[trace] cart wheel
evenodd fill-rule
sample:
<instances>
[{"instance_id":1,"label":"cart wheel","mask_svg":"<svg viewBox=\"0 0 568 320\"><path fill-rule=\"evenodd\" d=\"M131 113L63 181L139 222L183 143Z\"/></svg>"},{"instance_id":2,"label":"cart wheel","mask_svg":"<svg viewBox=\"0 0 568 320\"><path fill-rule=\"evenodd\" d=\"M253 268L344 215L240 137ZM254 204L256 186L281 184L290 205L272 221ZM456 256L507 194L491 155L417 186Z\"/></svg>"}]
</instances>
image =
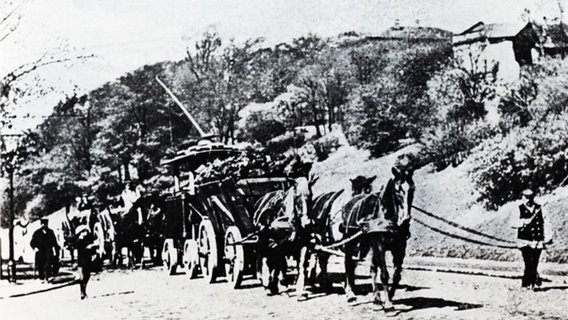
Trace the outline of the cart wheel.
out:
<instances>
[{"instance_id":1,"label":"cart wheel","mask_svg":"<svg viewBox=\"0 0 568 320\"><path fill-rule=\"evenodd\" d=\"M173 240L171 239L165 239L164 244L162 252L162 256L163 264L165 269L168 273L169 275L173 275L176 273L177 265L177 255L176 250L173 244Z\"/></svg>"},{"instance_id":2,"label":"cart wheel","mask_svg":"<svg viewBox=\"0 0 568 320\"><path fill-rule=\"evenodd\" d=\"M256 275L257 279L259 279L262 286L267 287L269 283L269 276L270 272L268 268L267 261L266 257L259 256L257 259Z\"/></svg>"},{"instance_id":3,"label":"cart wheel","mask_svg":"<svg viewBox=\"0 0 568 320\"><path fill-rule=\"evenodd\" d=\"M183 262L186 272L190 279L193 279L197 277L197 273L199 265L199 257L197 241L193 239L185 240L183 258Z\"/></svg>"},{"instance_id":4,"label":"cart wheel","mask_svg":"<svg viewBox=\"0 0 568 320\"><path fill-rule=\"evenodd\" d=\"M203 220L200 225L199 230L199 262L201 270L203 276L209 283L213 283L216 279L217 275L217 262L218 258L217 253L217 244L214 230L212 225L209 220Z\"/></svg>"},{"instance_id":5,"label":"cart wheel","mask_svg":"<svg viewBox=\"0 0 568 320\"><path fill-rule=\"evenodd\" d=\"M242 237L239 230L236 226L232 226L227 229L225 236L225 257L226 259L225 268L227 280L234 288L238 288L242 282L244 266L244 250L242 244L234 244L237 242L241 241Z\"/></svg>"}]
</instances>

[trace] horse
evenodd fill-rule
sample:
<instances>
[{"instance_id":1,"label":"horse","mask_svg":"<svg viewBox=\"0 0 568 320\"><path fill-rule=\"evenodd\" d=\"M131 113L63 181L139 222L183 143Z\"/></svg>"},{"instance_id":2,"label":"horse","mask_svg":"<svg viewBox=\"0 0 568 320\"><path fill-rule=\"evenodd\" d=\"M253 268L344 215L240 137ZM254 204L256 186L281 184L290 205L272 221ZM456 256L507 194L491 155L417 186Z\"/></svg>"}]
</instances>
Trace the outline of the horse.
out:
<instances>
[{"instance_id":1,"label":"horse","mask_svg":"<svg viewBox=\"0 0 568 320\"><path fill-rule=\"evenodd\" d=\"M164 203L164 198L157 196L144 197L145 201L143 205L145 214L144 225L143 223L145 233L143 243L144 247L147 248L150 254L150 258L154 265L158 265L162 264L161 253L164 241L165 215L163 211Z\"/></svg>"},{"instance_id":2,"label":"horse","mask_svg":"<svg viewBox=\"0 0 568 320\"><path fill-rule=\"evenodd\" d=\"M281 273L285 279L287 266L286 257L292 257L300 264L305 263L305 248L310 239L305 227L310 223L307 214L311 200L311 187L316 180L309 181L304 177L296 179L296 184L285 191L279 190L268 193L258 200L253 217L255 225L258 229L259 239L259 253L262 258L266 258L269 274L267 288L271 295L278 294L278 279ZM299 295L301 295L305 275L299 275L297 283Z\"/></svg>"},{"instance_id":3,"label":"horse","mask_svg":"<svg viewBox=\"0 0 568 320\"><path fill-rule=\"evenodd\" d=\"M414 191L414 184L412 178L412 174L392 168L393 177L388 182L382 194L371 194L361 205L361 210L368 218L366 228L366 237L370 244L373 252L371 269L374 300L374 304L382 304L377 284L377 268L380 272L380 279L384 293L385 300L383 306L385 310L392 309L392 299L401 279L402 267L406 251L407 240L410 236L409 229L410 215ZM385 255L388 250L392 253L394 269L393 282L389 290L389 275L385 259Z\"/></svg>"},{"instance_id":4,"label":"horse","mask_svg":"<svg viewBox=\"0 0 568 320\"><path fill-rule=\"evenodd\" d=\"M114 238L115 246L113 257L114 264L122 264L123 258L122 254L123 248L127 249L128 266L133 267L137 265L144 266L144 254L145 248L148 248L152 262L157 266L161 261L160 254L163 244L164 215L162 209L164 202L162 197L151 195L146 195L138 198L129 208L124 206L124 203L119 196L107 205L106 210L111 218L115 234Z\"/></svg>"},{"instance_id":5,"label":"horse","mask_svg":"<svg viewBox=\"0 0 568 320\"><path fill-rule=\"evenodd\" d=\"M112 209L108 209L111 216L115 233L115 250L113 260L113 265L120 265L123 261L123 256L122 254L123 248L127 248L127 253L128 267L133 267L142 261L144 249L143 244L145 233L143 226L141 208L135 203L131 208L120 207Z\"/></svg>"},{"instance_id":6,"label":"horse","mask_svg":"<svg viewBox=\"0 0 568 320\"><path fill-rule=\"evenodd\" d=\"M342 213L348 210L360 199L365 195L371 193L372 189L372 184L376 176L368 177L359 176L350 180L351 184L351 192L346 192L346 190L342 190L326 193L316 196L313 200L311 208L309 212L309 217L312 223L310 227L312 236L312 240L315 244L323 246L340 241L346 236L342 230L344 225ZM311 250L310 254L315 254L319 262L320 270L320 287L325 290L329 289L330 284L328 280L327 266L330 255L329 251ZM346 230L348 234L347 237L351 236L352 230ZM308 273L308 270L300 270L299 273ZM350 264L345 268L350 269Z\"/></svg>"},{"instance_id":7,"label":"horse","mask_svg":"<svg viewBox=\"0 0 568 320\"><path fill-rule=\"evenodd\" d=\"M391 300L401 279L402 266L406 249L406 241L409 236L410 209L412 204L414 189L412 175L392 168L393 176L388 182L384 190L377 193L371 193L371 182L375 179L361 177L351 180L353 193L349 196L339 192L323 194L315 198L311 214L319 230L320 244L327 245L347 240L343 245L345 273L345 290L348 302L354 302L356 298L353 290L355 286L355 270L357 263L353 256L365 257L370 250L372 251L372 282L374 298L374 303L381 304L376 278L379 270L381 282L385 291L385 298L384 309L392 308ZM391 251L393 258L394 270L393 283L389 290L388 280L389 276L385 261L385 251ZM323 279L327 279L326 268L328 253L320 251L318 255L322 272Z\"/></svg>"}]
</instances>

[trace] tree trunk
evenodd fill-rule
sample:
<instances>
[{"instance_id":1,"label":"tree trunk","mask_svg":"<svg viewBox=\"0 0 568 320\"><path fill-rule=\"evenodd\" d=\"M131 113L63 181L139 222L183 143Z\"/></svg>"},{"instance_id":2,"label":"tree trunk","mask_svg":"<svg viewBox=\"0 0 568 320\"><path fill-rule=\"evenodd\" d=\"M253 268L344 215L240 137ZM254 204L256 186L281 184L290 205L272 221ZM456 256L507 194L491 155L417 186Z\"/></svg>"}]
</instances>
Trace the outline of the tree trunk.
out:
<instances>
[{"instance_id":1,"label":"tree trunk","mask_svg":"<svg viewBox=\"0 0 568 320\"><path fill-rule=\"evenodd\" d=\"M316 107L315 103L312 102L312 108L313 120L316 130L316 135L318 138L322 136L321 131L319 125L320 124L319 121L318 117L319 113Z\"/></svg>"},{"instance_id":2,"label":"tree trunk","mask_svg":"<svg viewBox=\"0 0 568 320\"><path fill-rule=\"evenodd\" d=\"M131 177L129 169L129 160L123 160L124 172L124 181L130 181L131 179Z\"/></svg>"}]
</instances>

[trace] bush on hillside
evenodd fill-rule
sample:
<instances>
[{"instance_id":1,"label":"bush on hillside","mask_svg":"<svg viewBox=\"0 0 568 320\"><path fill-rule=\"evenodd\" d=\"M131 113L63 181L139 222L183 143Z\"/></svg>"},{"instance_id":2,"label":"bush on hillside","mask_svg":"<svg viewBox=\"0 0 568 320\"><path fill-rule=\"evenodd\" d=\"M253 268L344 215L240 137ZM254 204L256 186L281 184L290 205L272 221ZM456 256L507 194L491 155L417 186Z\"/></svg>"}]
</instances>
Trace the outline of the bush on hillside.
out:
<instances>
[{"instance_id":1,"label":"bush on hillside","mask_svg":"<svg viewBox=\"0 0 568 320\"><path fill-rule=\"evenodd\" d=\"M396 107L392 103L394 96L394 83L389 81L389 79L384 78L370 86L363 86L354 91L350 98L346 109L349 110L345 115L345 120L343 124L343 128L349 143L363 149L369 150L372 157L378 157L397 149L399 145L399 140L405 138L408 131L407 120L404 115L396 111Z\"/></svg>"},{"instance_id":2,"label":"bush on hillside","mask_svg":"<svg viewBox=\"0 0 568 320\"><path fill-rule=\"evenodd\" d=\"M281 155L285 153L290 149L299 148L305 143L306 139L304 135L300 133L288 132L284 134L274 138L267 142L266 148L267 152L271 155Z\"/></svg>"},{"instance_id":3,"label":"bush on hillside","mask_svg":"<svg viewBox=\"0 0 568 320\"><path fill-rule=\"evenodd\" d=\"M488 208L495 208L507 202L518 198L523 189L530 188L538 192L552 191L568 176L568 118L549 122L546 126L536 126L529 129L525 128L513 131L508 136L495 138L482 144L475 153L476 168L471 172L473 179Z\"/></svg>"},{"instance_id":4,"label":"bush on hillside","mask_svg":"<svg viewBox=\"0 0 568 320\"><path fill-rule=\"evenodd\" d=\"M483 143L475 153L476 166L471 172L474 181L478 187L482 198L490 208L494 208L508 201L519 198L520 192L527 187L540 192L551 191L566 181L568 174L568 101L568 79L564 76L568 70L568 62L562 61L548 61L542 73L543 77L537 81L539 87L531 89L538 93L524 109L530 113L532 119L523 126L513 127L502 135Z\"/></svg>"},{"instance_id":5,"label":"bush on hillside","mask_svg":"<svg viewBox=\"0 0 568 320\"><path fill-rule=\"evenodd\" d=\"M338 137L329 135L325 136L312 142L318 161L323 161L328 158L330 154L339 148L340 144Z\"/></svg>"},{"instance_id":6,"label":"bush on hillside","mask_svg":"<svg viewBox=\"0 0 568 320\"><path fill-rule=\"evenodd\" d=\"M276 119L274 115L268 112L253 112L247 117L245 126L242 131L239 139L252 142L257 141L263 145L273 138L278 136L284 133L286 129L283 123Z\"/></svg>"},{"instance_id":7,"label":"bush on hillside","mask_svg":"<svg viewBox=\"0 0 568 320\"><path fill-rule=\"evenodd\" d=\"M499 111L501 115L500 126L504 132L508 132L511 128L520 126L521 127L527 126L529 123L534 118L530 108L531 103L536 99L538 90L538 85L535 78L527 76L523 77L520 82L510 87L505 95L501 97L498 106Z\"/></svg>"},{"instance_id":8,"label":"bush on hillside","mask_svg":"<svg viewBox=\"0 0 568 320\"><path fill-rule=\"evenodd\" d=\"M483 122L477 122L464 127L460 127L454 123L445 124L432 128L430 132L426 133L421 137L420 142L423 146L420 155L421 163L433 163L437 171L440 171L451 165L455 167L463 162L472 149L488 137L494 136L496 129Z\"/></svg>"}]
</instances>

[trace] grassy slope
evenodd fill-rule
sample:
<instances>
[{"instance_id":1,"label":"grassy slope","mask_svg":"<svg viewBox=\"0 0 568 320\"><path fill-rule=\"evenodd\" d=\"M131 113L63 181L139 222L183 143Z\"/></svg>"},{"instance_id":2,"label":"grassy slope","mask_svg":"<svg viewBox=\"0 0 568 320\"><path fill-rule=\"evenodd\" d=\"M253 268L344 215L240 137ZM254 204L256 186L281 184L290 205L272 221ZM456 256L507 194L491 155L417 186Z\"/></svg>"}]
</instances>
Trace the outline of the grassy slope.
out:
<instances>
[{"instance_id":1,"label":"grassy slope","mask_svg":"<svg viewBox=\"0 0 568 320\"><path fill-rule=\"evenodd\" d=\"M457 167L450 167L440 172L436 172L429 166L417 170L415 174L416 192L414 205L462 225L499 238L514 241L515 234L508 224L510 213L516 212L517 202L508 203L496 211L488 211L477 201L478 195L467 173L473 164L468 160ZM350 187L349 179L361 175L368 176L377 175L373 190L379 190L387 181L390 175L390 170L398 154L416 151L417 147L409 146L397 152L381 158L368 160L368 152L349 146L342 146L325 161L315 164L313 170L320 178L314 186L314 194ZM473 244L442 235L414 222L411 228L412 236L410 240L408 250L413 255L461 257L512 261L520 259L520 253L516 250L497 248ZM544 204L544 211L549 217L555 233L555 242L543 256L545 261L568 262L568 238L565 234L568 230L568 221L565 216L568 208L568 187L558 189L552 194L537 197L537 202ZM444 230L474 239L495 242L490 239L473 236L427 217L414 210L413 217Z\"/></svg>"}]
</instances>

